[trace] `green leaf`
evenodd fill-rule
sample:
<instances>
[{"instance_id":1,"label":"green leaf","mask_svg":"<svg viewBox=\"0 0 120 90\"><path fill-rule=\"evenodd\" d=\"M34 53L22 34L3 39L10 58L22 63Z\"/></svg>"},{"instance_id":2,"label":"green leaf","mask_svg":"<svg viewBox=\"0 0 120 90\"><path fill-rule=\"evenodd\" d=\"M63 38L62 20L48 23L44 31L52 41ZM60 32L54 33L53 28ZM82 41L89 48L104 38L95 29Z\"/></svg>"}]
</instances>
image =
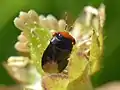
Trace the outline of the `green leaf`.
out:
<instances>
[{"instance_id":1,"label":"green leaf","mask_svg":"<svg viewBox=\"0 0 120 90\"><path fill-rule=\"evenodd\" d=\"M90 74L92 74L99 70L100 68L100 62L102 51L101 53L101 48L104 48L102 47L104 46L100 47L102 44L103 40L101 35L103 34L101 32L99 38L98 37L96 34L96 33L94 30L92 37L92 43L90 49L90 65L91 69L90 70ZM100 38L100 42L99 40Z\"/></svg>"},{"instance_id":2,"label":"green leaf","mask_svg":"<svg viewBox=\"0 0 120 90\"><path fill-rule=\"evenodd\" d=\"M79 48L74 47L70 57L70 59L68 67L68 74L70 81L70 82L78 78L79 77L81 77L88 63L87 59L83 56L81 55L79 55Z\"/></svg>"},{"instance_id":3,"label":"green leaf","mask_svg":"<svg viewBox=\"0 0 120 90\"><path fill-rule=\"evenodd\" d=\"M68 84L67 90L93 90L92 84L91 83L90 78L88 74L88 69L89 69L88 65L87 65L81 75L78 77L73 81Z\"/></svg>"},{"instance_id":4,"label":"green leaf","mask_svg":"<svg viewBox=\"0 0 120 90\"><path fill-rule=\"evenodd\" d=\"M34 28L33 31L31 28L31 31L29 33L29 40L30 44L29 42L30 46L31 57L33 64L36 66L37 70L41 73L39 74L43 74L43 71L41 65L42 56L44 52L47 47L52 36L49 30L42 28L36 28L38 27Z\"/></svg>"}]
</instances>

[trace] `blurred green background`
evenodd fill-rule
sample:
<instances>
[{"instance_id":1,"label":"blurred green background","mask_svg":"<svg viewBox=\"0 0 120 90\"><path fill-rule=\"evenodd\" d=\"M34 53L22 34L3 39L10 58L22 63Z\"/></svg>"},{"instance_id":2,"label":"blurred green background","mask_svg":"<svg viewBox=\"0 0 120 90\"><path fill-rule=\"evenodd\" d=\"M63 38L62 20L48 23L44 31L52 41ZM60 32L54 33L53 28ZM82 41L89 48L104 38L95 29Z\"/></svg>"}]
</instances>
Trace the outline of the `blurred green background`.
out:
<instances>
[{"instance_id":1,"label":"blurred green background","mask_svg":"<svg viewBox=\"0 0 120 90\"><path fill-rule=\"evenodd\" d=\"M14 25L13 23L13 19L18 15L20 11L27 11L31 9L34 9L37 13L41 14L49 14L49 13L53 14L57 17L59 18L62 17L65 11L69 12L73 17L74 18L76 18L79 14L85 5L92 5L96 7L98 7L102 1L106 6L106 16L107 16L105 25L104 30L104 34L106 37L104 41L105 41L105 50L102 64L102 68L100 72L96 73L92 78L93 84L94 86L98 86L107 82L116 80L120 80L120 29L119 31L120 27L120 0L104 0L106 1L100 0L0 0L0 63L2 64L3 61L7 60L8 57L12 55L12 56L17 55L16 51L13 47L17 39L17 37L20 32ZM5 69L0 64L0 84L10 85L15 83L12 79L7 73Z\"/></svg>"}]
</instances>

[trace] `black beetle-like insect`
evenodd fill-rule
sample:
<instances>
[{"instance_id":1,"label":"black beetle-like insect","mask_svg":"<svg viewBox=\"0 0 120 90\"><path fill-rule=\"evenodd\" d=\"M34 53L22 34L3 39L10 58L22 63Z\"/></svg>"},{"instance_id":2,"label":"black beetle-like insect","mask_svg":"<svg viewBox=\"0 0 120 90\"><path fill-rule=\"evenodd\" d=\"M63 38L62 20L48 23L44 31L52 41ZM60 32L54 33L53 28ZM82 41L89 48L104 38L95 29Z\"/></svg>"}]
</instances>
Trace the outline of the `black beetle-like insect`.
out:
<instances>
[{"instance_id":1,"label":"black beetle-like insect","mask_svg":"<svg viewBox=\"0 0 120 90\"><path fill-rule=\"evenodd\" d=\"M57 67L58 72L62 72L64 70L68 63L68 62L67 58L68 59L71 52L74 44L75 44L75 39L67 32L58 32L53 34L53 38L51 39L50 43L46 49L43 54L42 61L42 67L44 71L44 65L48 64L46 63L54 62L58 65L58 69Z\"/></svg>"}]
</instances>

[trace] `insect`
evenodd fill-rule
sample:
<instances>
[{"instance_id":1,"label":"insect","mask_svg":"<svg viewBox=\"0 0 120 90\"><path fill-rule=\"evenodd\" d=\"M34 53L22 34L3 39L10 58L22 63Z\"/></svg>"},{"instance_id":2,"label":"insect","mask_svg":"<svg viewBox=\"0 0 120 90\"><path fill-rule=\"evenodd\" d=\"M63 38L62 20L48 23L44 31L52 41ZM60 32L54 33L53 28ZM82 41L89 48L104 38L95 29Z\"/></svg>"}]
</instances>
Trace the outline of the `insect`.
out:
<instances>
[{"instance_id":1,"label":"insect","mask_svg":"<svg viewBox=\"0 0 120 90\"><path fill-rule=\"evenodd\" d=\"M75 39L67 32L58 32L54 33L49 45L48 46L46 50L44 52L42 59L42 66L44 71L44 66L48 63L55 62L58 66L57 68L58 72L62 72L64 70L68 63L68 62L67 58L68 59L71 52L74 44L75 44Z\"/></svg>"}]
</instances>

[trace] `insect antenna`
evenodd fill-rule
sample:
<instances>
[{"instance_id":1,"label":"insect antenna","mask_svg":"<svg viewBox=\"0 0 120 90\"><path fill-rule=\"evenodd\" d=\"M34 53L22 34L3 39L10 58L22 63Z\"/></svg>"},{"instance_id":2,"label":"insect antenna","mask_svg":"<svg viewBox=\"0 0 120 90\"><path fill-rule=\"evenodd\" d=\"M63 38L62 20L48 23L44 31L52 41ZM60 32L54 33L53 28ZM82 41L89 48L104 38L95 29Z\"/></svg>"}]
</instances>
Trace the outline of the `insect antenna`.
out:
<instances>
[{"instance_id":1,"label":"insect antenna","mask_svg":"<svg viewBox=\"0 0 120 90\"><path fill-rule=\"evenodd\" d=\"M68 31L68 23L67 25L68 18L68 14L69 13L65 12L64 16L65 14L64 19L66 22L65 31Z\"/></svg>"},{"instance_id":2,"label":"insect antenna","mask_svg":"<svg viewBox=\"0 0 120 90\"><path fill-rule=\"evenodd\" d=\"M70 31L72 30L73 26L74 20L72 16L72 15L67 12L65 12L64 15L64 20L65 20L67 24L66 23L65 31L69 32Z\"/></svg>"}]
</instances>

